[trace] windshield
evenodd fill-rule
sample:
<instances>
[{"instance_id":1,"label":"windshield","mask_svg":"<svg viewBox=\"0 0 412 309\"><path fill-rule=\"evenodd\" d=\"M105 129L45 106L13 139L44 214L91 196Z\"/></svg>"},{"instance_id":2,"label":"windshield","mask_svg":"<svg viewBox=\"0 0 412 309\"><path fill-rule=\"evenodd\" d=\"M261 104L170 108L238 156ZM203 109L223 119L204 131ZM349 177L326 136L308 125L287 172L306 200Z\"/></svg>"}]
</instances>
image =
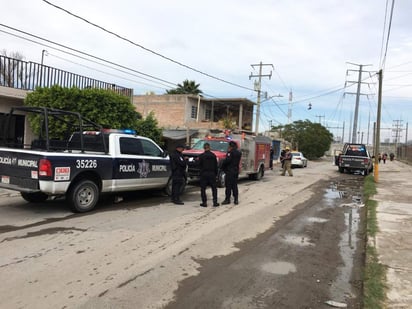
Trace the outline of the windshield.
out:
<instances>
[{"instance_id":1,"label":"windshield","mask_svg":"<svg viewBox=\"0 0 412 309\"><path fill-rule=\"evenodd\" d=\"M198 140L200 141L196 142L192 148L193 149L197 150L201 150L205 149L203 147L205 143L209 143L211 148L211 150L223 152L226 152L228 147L228 141L220 140Z\"/></svg>"}]
</instances>

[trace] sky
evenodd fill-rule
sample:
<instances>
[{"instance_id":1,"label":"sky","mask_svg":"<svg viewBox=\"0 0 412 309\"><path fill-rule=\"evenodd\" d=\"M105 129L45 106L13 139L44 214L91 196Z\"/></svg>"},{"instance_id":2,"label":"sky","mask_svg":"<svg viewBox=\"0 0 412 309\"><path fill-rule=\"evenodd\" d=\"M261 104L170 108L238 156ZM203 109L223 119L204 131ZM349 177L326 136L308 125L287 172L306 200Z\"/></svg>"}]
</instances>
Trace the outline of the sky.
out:
<instances>
[{"instance_id":1,"label":"sky","mask_svg":"<svg viewBox=\"0 0 412 309\"><path fill-rule=\"evenodd\" d=\"M394 3L391 19L392 0L293 0L262 0L256 1L234 0L210 0L206 1L170 0L145 1L125 0L112 1L102 0L2 0L0 28L0 50L21 53L26 61L42 62L47 65L134 89L135 95L151 92L161 94L187 79L198 83L206 98L246 98L257 103L257 93L253 88L260 70L256 65L262 62L261 95L259 131L269 130L270 125L284 125L291 121L308 120L323 124L337 137L343 135L344 141L351 141L355 109L357 84L362 64L357 141L372 144L372 129L377 117L378 89L377 71L383 69L382 98L381 140L393 142L396 136L403 142L412 138L412 1L399 0ZM33 37L29 34L48 40L100 58L133 70L128 71ZM79 19L68 12L83 18Z\"/></svg>"}]
</instances>

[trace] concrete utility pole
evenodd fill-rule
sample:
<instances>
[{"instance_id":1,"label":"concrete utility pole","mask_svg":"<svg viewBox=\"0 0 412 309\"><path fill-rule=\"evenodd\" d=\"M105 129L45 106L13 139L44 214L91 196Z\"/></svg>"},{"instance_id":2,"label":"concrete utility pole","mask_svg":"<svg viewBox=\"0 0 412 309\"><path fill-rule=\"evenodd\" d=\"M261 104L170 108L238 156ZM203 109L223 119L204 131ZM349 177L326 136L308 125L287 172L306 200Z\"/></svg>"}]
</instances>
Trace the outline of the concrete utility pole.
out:
<instances>
[{"instance_id":1,"label":"concrete utility pole","mask_svg":"<svg viewBox=\"0 0 412 309\"><path fill-rule=\"evenodd\" d=\"M263 75L262 72L262 67L265 66L271 66L274 70L274 68L273 64L262 64L262 62L258 63L260 64L251 64L252 68L259 66L259 74L257 75L250 74L249 79L253 77L258 77L258 81L256 82L255 83L255 91L257 91L257 102L256 113L255 130L255 134L258 135L259 129L260 108L261 98L261 78L264 77L269 77L270 80L273 72L271 71L270 70L270 74Z\"/></svg>"},{"instance_id":2,"label":"concrete utility pole","mask_svg":"<svg viewBox=\"0 0 412 309\"><path fill-rule=\"evenodd\" d=\"M348 71L352 71L359 72L358 78L358 82L352 81L348 81L348 82L353 84L357 83L357 92L355 93L346 92L344 93L352 94L356 94L356 100L354 117L352 133L352 143L356 143L357 137L358 113L359 115L359 105L360 95L366 95L361 93L362 75L363 70L362 70L365 65L351 63L347 62L352 65L359 66L359 70L347 70L348 73Z\"/></svg>"},{"instance_id":3,"label":"concrete utility pole","mask_svg":"<svg viewBox=\"0 0 412 309\"><path fill-rule=\"evenodd\" d=\"M292 110L293 104L292 99L293 101L293 95L292 90L290 90L289 95L288 112L288 124L290 124L292 120Z\"/></svg>"},{"instance_id":4,"label":"concrete utility pole","mask_svg":"<svg viewBox=\"0 0 412 309\"><path fill-rule=\"evenodd\" d=\"M377 119L376 122L375 138L374 151L375 156L374 173L374 180L375 182L379 182L379 166L378 155L376 154L380 153L380 133L381 117L382 95L382 89L383 73L382 68L378 73L379 80L378 95Z\"/></svg>"}]
</instances>

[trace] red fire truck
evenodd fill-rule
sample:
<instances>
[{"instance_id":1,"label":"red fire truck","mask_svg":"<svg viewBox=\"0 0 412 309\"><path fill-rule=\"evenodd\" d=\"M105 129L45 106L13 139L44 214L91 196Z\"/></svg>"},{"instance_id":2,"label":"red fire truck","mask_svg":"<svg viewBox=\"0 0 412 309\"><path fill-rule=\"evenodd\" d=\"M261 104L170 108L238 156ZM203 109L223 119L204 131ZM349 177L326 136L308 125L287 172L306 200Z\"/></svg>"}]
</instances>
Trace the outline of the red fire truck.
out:
<instances>
[{"instance_id":1,"label":"red fire truck","mask_svg":"<svg viewBox=\"0 0 412 309\"><path fill-rule=\"evenodd\" d=\"M248 177L251 179L259 180L264 176L264 172L269 169L270 151L272 139L262 136L253 136L244 134L239 134L219 136L208 136L197 141L192 148L183 152L183 154L188 160L188 175L191 180L197 180L200 174L200 170L198 164L198 157L204 151L203 147L205 143L210 143L211 151L216 155L218 162L219 170L217 182L219 187L224 187L225 183L225 174L220 168L221 165L226 156L229 142L233 141L237 143L238 147L242 154L239 170L239 177Z\"/></svg>"}]
</instances>

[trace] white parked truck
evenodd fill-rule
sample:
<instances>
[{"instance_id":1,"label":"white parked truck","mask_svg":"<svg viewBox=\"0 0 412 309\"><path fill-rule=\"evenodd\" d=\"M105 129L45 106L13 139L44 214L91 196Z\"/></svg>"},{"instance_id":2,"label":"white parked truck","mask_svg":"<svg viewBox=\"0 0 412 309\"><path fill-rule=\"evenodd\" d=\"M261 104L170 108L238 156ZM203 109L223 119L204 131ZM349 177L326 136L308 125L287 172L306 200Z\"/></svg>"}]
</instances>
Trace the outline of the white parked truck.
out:
<instances>
[{"instance_id":1,"label":"white parked truck","mask_svg":"<svg viewBox=\"0 0 412 309\"><path fill-rule=\"evenodd\" d=\"M65 196L74 212L86 212L94 208L101 194L105 193L152 189L164 189L170 194L170 180L171 172L169 156L155 142L148 138L136 135L128 130L105 130L96 124L83 118L79 113L39 107L17 107L12 109L10 113L3 122L3 136L0 142L0 187L21 192L22 197L29 202L39 202L46 201L49 196ZM41 129L38 138L27 143L10 139L7 133L11 115L16 113L26 115L33 115L41 122ZM53 137L49 127L64 123L69 128L74 129L67 139Z\"/></svg>"}]
</instances>

